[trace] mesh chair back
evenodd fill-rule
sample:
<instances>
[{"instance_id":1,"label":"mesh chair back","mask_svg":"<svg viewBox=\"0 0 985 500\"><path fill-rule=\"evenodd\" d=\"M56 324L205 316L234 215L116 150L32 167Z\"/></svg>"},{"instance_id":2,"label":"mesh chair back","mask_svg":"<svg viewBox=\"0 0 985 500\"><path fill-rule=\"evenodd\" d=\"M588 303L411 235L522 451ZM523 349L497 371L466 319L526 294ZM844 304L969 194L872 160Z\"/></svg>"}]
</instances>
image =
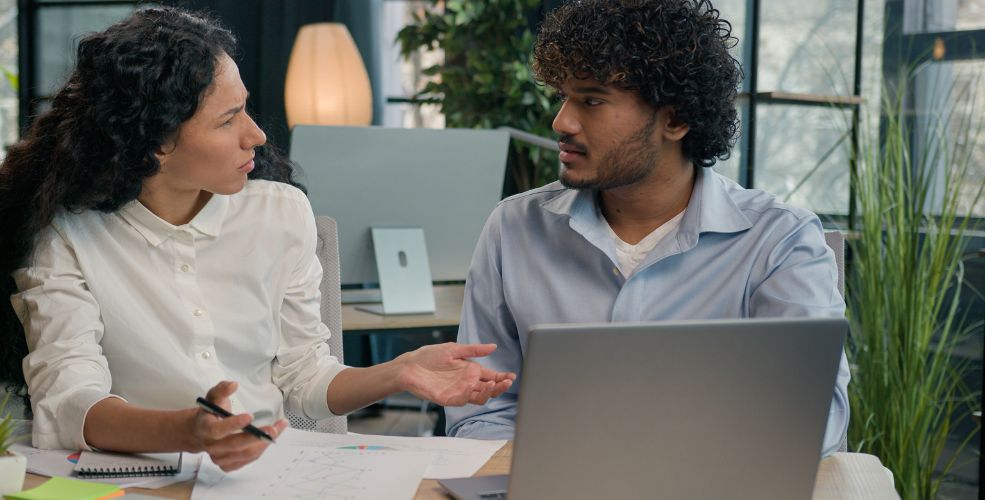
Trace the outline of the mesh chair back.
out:
<instances>
[{"instance_id":1,"label":"mesh chair back","mask_svg":"<svg viewBox=\"0 0 985 500\"><path fill-rule=\"evenodd\" d=\"M827 245L833 250L836 260L838 275L838 288L843 297L845 293L845 264L844 260L845 240L844 233L837 231L825 231L824 235Z\"/></svg>"},{"instance_id":2,"label":"mesh chair back","mask_svg":"<svg viewBox=\"0 0 985 500\"><path fill-rule=\"evenodd\" d=\"M331 330L328 342L331 353L343 363L343 337L341 325L341 306L340 273L336 220L326 216L315 217L318 238L316 252L323 271L323 276L320 287L321 299L321 321ZM341 434L347 433L347 421L344 415L316 421L287 411L287 417L292 427L300 429Z\"/></svg>"},{"instance_id":3,"label":"mesh chair back","mask_svg":"<svg viewBox=\"0 0 985 500\"><path fill-rule=\"evenodd\" d=\"M845 264L844 260L845 246L845 240L844 233L836 230L834 231L825 231L824 235L826 243L833 251L835 256L838 273L838 288L843 298L845 295ZM838 451L847 451L847 432L842 438Z\"/></svg>"}]
</instances>

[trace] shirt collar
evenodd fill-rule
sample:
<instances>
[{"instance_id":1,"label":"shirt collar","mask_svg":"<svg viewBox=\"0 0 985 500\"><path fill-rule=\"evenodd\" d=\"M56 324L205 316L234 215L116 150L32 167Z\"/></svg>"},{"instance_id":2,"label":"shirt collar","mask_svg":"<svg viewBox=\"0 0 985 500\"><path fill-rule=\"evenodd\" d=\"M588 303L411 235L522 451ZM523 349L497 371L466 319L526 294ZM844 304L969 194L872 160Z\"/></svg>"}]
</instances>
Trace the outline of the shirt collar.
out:
<instances>
[{"instance_id":1,"label":"shirt collar","mask_svg":"<svg viewBox=\"0 0 985 500\"><path fill-rule=\"evenodd\" d=\"M544 202L541 206L548 211L560 215L565 215L569 217L569 226L583 237L612 258L615 256L615 242L608 234L608 225L601 214L597 207L595 190L581 189L566 189L559 192L559 194Z\"/></svg>"},{"instance_id":2,"label":"shirt collar","mask_svg":"<svg viewBox=\"0 0 985 500\"><path fill-rule=\"evenodd\" d=\"M732 197L728 188L731 181L710 169L701 167L697 172L691 198L679 229L679 234L693 237L695 243L699 234L706 233L736 233L749 229L752 224Z\"/></svg>"},{"instance_id":3,"label":"shirt collar","mask_svg":"<svg viewBox=\"0 0 985 500\"><path fill-rule=\"evenodd\" d=\"M229 197L225 195L213 194L209 201L192 220L189 225L203 234L212 237L217 237L221 230L223 222L225 218L229 202Z\"/></svg>"},{"instance_id":4,"label":"shirt collar","mask_svg":"<svg viewBox=\"0 0 985 500\"><path fill-rule=\"evenodd\" d=\"M229 203L228 196L213 194L209 201L189 223L182 226L175 226L157 216L137 200L133 200L122 207L118 213L153 246L158 246L183 227L191 228L206 236L215 237L220 233L222 225Z\"/></svg>"},{"instance_id":5,"label":"shirt collar","mask_svg":"<svg viewBox=\"0 0 985 500\"><path fill-rule=\"evenodd\" d=\"M752 224L732 198L728 188L730 181L712 170L701 167L697 172L691 197L677 233L689 239L688 246L696 244L698 234L709 232L718 233L735 233L751 228ZM572 228L597 245L603 241L601 237L606 235L606 224L596 208L596 192L592 190L565 189L541 205L544 209L557 214L570 216Z\"/></svg>"}]
</instances>

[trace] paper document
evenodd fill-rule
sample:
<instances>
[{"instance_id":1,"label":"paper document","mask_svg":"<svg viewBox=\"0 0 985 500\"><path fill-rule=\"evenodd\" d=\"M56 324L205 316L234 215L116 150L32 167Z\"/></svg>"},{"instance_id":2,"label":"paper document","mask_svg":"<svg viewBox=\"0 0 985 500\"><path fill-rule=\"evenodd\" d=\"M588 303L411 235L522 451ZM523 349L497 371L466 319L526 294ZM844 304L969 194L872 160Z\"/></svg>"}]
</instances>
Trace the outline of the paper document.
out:
<instances>
[{"instance_id":1,"label":"paper document","mask_svg":"<svg viewBox=\"0 0 985 500\"><path fill-rule=\"evenodd\" d=\"M344 499L348 500L411 499L416 494L424 471L432 456L425 453L400 452L378 449L345 449L287 445L279 442L269 447L258 460L236 471L224 473L208 459L204 460L191 496L191 500L213 500L233 498L283 499Z\"/></svg>"},{"instance_id":2,"label":"paper document","mask_svg":"<svg viewBox=\"0 0 985 500\"><path fill-rule=\"evenodd\" d=\"M505 440L492 441L445 437L406 437L356 434L352 433L346 435L301 431L287 428L277 439L277 446L288 445L298 445L331 448L362 447L370 448L379 447L396 451L412 451L433 453L434 459L423 475L427 479L443 479L472 476L501 448L506 444Z\"/></svg>"}]
</instances>

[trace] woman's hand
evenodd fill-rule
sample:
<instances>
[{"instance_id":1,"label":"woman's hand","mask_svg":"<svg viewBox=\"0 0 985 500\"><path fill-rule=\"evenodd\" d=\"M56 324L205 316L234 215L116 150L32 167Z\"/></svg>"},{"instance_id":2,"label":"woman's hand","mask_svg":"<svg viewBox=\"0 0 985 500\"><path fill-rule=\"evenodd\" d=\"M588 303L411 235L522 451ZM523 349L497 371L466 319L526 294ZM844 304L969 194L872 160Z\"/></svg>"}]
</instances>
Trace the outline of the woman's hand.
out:
<instances>
[{"instance_id":1,"label":"woman's hand","mask_svg":"<svg viewBox=\"0 0 985 500\"><path fill-rule=\"evenodd\" d=\"M493 371L468 359L487 356L496 349L496 344L459 344L453 343L425 346L396 358L402 365L399 375L400 386L418 397L432 401L443 406L461 406L467 403L476 404L484 404L489 398L498 396L509 389L516 377L514 373Z\"/></svg>"},{"instance_id":2,"label":"woman's hand","mask_svg":"<svg viewBox=\"0 0 985 500\"><path fill-rule=\"evenodd\" d=\"M207 452L214 463L226 472L238 469L260 457L270 443L241 430L253 420L250 414L241 414L226 418L220 418L201 409L197 409L192 426L192 437L196 442L198 450ZM236 391L238 385L234 382L224 381L209 389L206 399L228 410L230 409L229 397ZM287 422L283 419L270 426L259 427L275 439L287 426Z\"/></svg>"}]
</instances>

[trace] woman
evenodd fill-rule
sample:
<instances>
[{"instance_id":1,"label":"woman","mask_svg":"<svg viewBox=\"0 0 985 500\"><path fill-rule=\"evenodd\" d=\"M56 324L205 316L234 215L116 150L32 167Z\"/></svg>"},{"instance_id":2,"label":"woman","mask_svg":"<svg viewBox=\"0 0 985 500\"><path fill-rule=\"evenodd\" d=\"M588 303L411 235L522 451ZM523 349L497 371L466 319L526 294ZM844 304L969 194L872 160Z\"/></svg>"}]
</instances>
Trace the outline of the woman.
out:
<instances>
[{"instance_id":1,"label":"woman","mask_svg":"<svg viewBox=\"0 0 985 500\"><path fill-rule=\"evenodd\" d=\"M318 285L322 274L315 255L315 225L309 203L293 181L291 164L264 146L265 136L245 110L247 94L232 58L236 43L230 32L205 19L171 8L141 10L114 26L80 41L74 73L21 141L12 147L0 170L0 234L11 236L0 251L0 277L12 274L17 288L10 301L26 336L29 351L22 364L32 402L35 446L144 452L167 451L206 451L223 470L234 470L258 458L268 443L240 430L254 419L274 438L285 428L284 407L313 419L345 414L403 389L443 405L480 404L508 389L515 375L490 371L467 359L489 354L496 346L447 344L425 347L371 368L346 368L327 352L327 328L320 322ZM223 420L194 407L195 397L207 391L208 399L238 414Z\"/></svg>"}]
</instances>

